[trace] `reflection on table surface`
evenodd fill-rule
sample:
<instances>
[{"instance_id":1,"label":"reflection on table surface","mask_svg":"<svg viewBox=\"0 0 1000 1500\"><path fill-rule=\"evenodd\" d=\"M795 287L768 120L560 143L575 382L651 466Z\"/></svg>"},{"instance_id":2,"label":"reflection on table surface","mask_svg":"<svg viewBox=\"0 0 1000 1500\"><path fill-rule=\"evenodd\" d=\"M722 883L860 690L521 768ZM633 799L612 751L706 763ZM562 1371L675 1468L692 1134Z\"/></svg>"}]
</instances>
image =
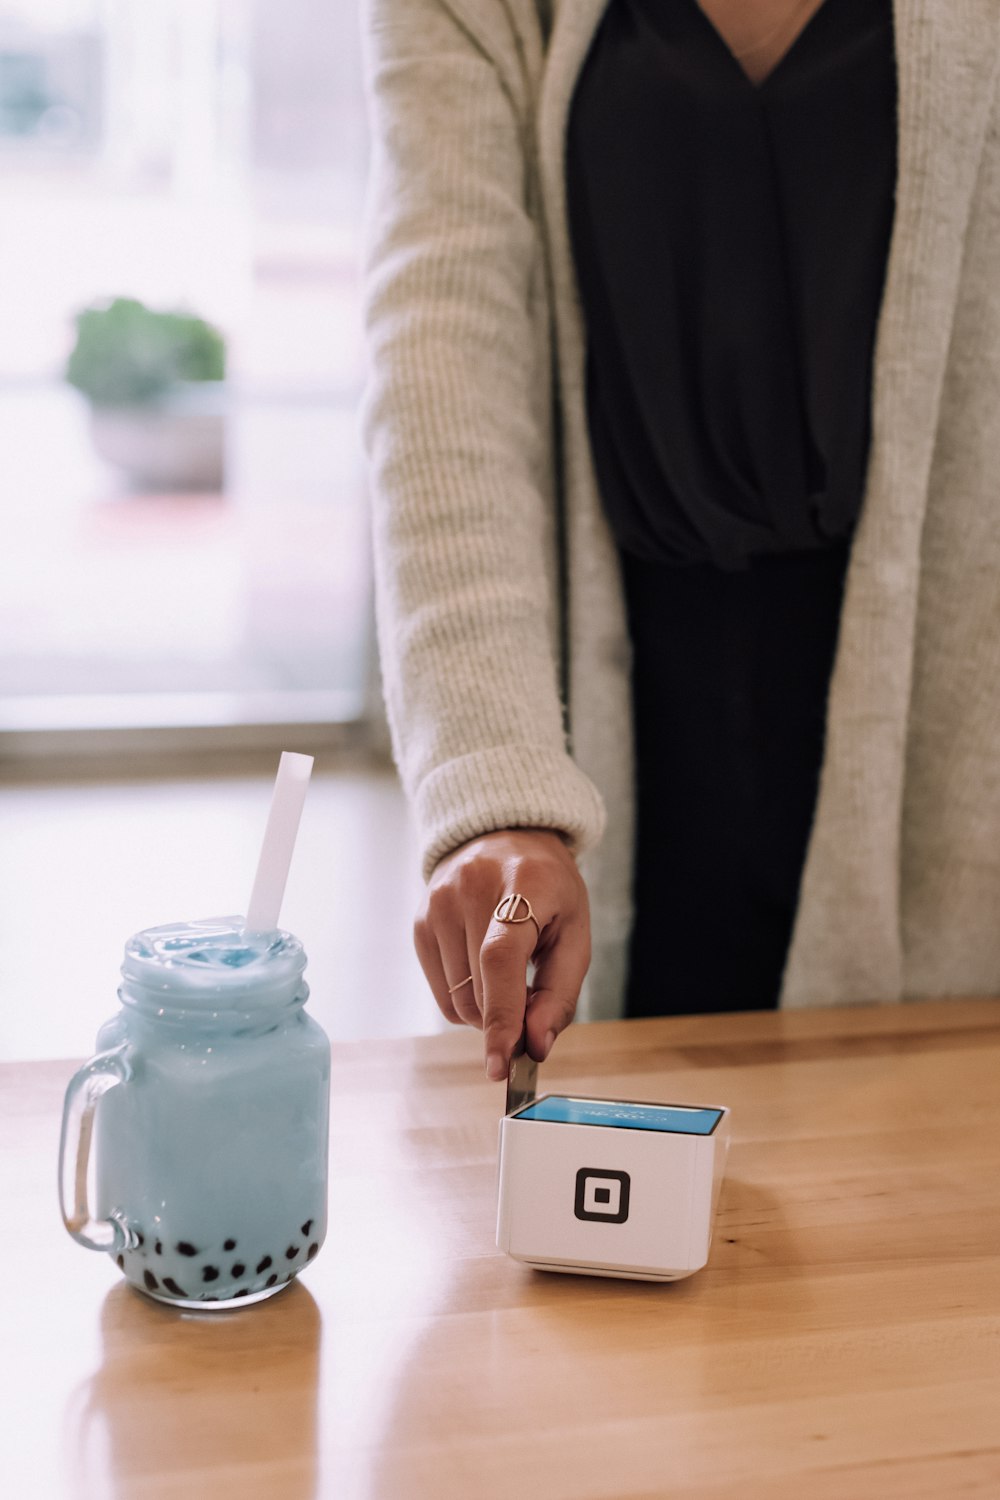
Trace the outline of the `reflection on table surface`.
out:
<instances>
[{"instance_id":1,"label":"reflection on table surface","mask_svg":"<svg viewBox=\"0 0 1000 1500\"><path fill-rule=\"evenodd\" d=\"M67 1452L74 1495L129 1498L151 1485L162 1493L191 1493L201 1476L211 1472L222 1487L243 1490L242 1468L265 1464L281 1500L311 1500L317 1490L317 1407L322 1316L314 1299L302 1284L293 1284L276 1297L240 1315L176 1312L131 1290L122 1281L107 1294L100 1311L101 1362L96 1372L75 1391L68 1405Z\"/></svg>"},{"instance_id":2,"label":"reflection on table surface","mask_svg":"<svg viewBox=\"0 0 1000 1500\"><path fill-rule=\"evenodd\" d=\"M482 1081L479 1037L470 1033L335 1047L329 1240L299 1285L243 1312L184 1317L125 1288L110 1260L78 1249L61 1230L55 1205L54 1166L61 1095L72 1063L0 1066L0 1172L5 1212L0 1289L0 1405L5 1421L4 1481L8 1494L74 1497L335 1497L340 1500L725 1500L858 1500L1000 1494L995 1402L1000 1383L996 1250L1000 1242L1000 1001L980 1001L582 1025L561 1038L542 1082L563 1093L731 1106L734 1143L709 1267L687 1281L665 1286L532 1273L493 1247L497 1125L503 1090Z\"/></svg>"}]
</instances>

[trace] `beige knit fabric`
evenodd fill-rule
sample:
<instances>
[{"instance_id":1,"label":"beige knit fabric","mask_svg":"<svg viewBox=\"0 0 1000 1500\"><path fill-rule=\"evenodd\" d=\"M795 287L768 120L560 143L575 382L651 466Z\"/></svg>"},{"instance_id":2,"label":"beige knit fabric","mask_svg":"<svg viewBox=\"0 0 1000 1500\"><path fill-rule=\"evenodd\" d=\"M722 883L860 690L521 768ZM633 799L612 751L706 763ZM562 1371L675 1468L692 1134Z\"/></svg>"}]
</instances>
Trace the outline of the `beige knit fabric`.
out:
<instances>
[{"instance_id":1,"label":"beige knit fabric","mask_svg":"<svg viewBox=\"0 0 1000 1500\"><path fill-rule=\"evenodd\" d=\"M574 84L607 0L554 1L516 0L364 0L363 36L374 148L363 248L368 369L360 417L372 496L380 650L396 758L419 825L426 873L446 851L480 832L511 825L562 829L580 852L594 907L594 959L582 1010L593 1017L621 1014L633 823L627 636L616 558L596 489L584 410L584 331L568 236L563 174L566 118ZM854 542L832 683L821 785L781 1000L785 1006L1000 991L1000 5L997 0L894 0L899 91L899 172L895 223L875 353L872 449L861 521Z\"/></svg>"}]
</instances>

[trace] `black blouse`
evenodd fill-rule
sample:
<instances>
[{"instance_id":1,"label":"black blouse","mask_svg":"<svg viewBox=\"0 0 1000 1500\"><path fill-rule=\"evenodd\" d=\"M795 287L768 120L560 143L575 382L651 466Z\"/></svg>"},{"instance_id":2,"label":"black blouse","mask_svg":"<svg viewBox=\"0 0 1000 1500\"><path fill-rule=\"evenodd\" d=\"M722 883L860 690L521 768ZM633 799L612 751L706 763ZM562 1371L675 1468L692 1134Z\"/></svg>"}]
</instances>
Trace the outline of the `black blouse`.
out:
<instances>
[{"instance_id":1,"label":"black blouse","mask_svg":"<svg viewBox=\"0 0 1000 1500\"><path fill-rule=\"evenodd\" d=\"M610 0L575 87L568 129L566 167L570 229L587 333L587 409L596 473L610 523L621 549L638 557L668 563L708 562L738 570L754 555L816 549L850 533L862 501L870 435L871 361L891 231L896 167L896 83L891 0L825 0L764 83L754 86L696 0Z\"/></svg>"}]
</instances>

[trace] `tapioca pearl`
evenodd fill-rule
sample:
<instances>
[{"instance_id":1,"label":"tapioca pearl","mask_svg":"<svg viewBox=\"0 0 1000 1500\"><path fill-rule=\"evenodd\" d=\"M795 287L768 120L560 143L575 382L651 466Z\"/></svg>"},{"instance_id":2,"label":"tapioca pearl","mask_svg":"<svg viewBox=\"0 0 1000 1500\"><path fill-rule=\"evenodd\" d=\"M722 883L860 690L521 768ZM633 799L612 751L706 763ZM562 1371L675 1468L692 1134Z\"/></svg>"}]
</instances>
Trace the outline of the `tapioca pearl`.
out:
<instances>
[{"instance_id":1,"label":"tapioca pearl","mask_svg":"<svg viewBox=\"0 0 1000 1500\"><path fill-rule=\"evenodd\" d=\"M220 1274L219 1269L213 1266L204 1266L202 1272L203 1282L210 1283L218 1279Z\"/></svg>"},{"instance_id":2,"label":"tapioca pearl","mask_svg":"<svg viewBox=\"0 0 1000 1500\"><path fill-rule=\"evenodd\" d=\"M266 1283L266 1287L271 1287L276 1284L278 1278L277 1274L273 1273L273 1274L269 1276Z\"/></svg>"},{"instance_id":3,"label":"tapioca pearl","mask_svg":"<svg viewBox=\"0 0 1000 1500\"><path fill-rule=\"evenodd\" d=\"M318 1243L312 1243L309 1247L307 1254L307 1259L312 1260L317 1253L319 1248Z\"/></svg>"},{"instance_id":4,"label":"tapioca pearl","mask_svg":"<svg viewBox=\"0 0 1000 1500\"><path fill-rule=\"evenodd\" d=\"M136 1237L137 1245L141 1248L144 1244L144 1236L140 1231L136 1231Z\"/></svg>"},{"instance_id":5,"label":"tapioca pearl","mask_svg":"<svg viewBox=\"0 0 1000 1500\"><path fill-rule=\"evenodd\" d=\"M124 1272L124 1255L119 1253L116 1258L116 1263L120 1270Z\"/></svg>"},{"instance_id":6,"label":"tapioca pearl","mask_svg":"<svg viewBox=\"0 0 1000 1500\"><path fill-rule=\"evenodd\" d=\"M272 1265L272 1259L268 1254L259 1262L256 1268L256 1274L261 1274Z\"/></svg>"},{"instance_id":7,"label":"tapioca pearl","mask_svg":"<svg viewBox=\"0 0 1000 1500\"><path fill-rule=\"evenodd\" d=\"M160 1241L156 1241L154 1248L156 1255L162 1255L162 1244Z\"/></svg>"},{"instance_id":8,"label":"tapioca pearl","mask_svg":"<svg viewBox=\"0 0 1000 1500\"><path fill-rule=\"evenodd\" d=\"M176 1249L179 1254L189 1257L195 1257L199 1252L196 1247L188 1242L177 1242Z\"/></svg>"},{"instance_id":9,"label":"tapioca pearl","mask_svg":"<svg viewBox=\"0 0 1000 1500\"><path fill-rule=\"evenodd\" d=\"M246 1267L241 1263L235 1263L231 1269L231 1275L236 1279L241 1278L245 1273Z\"/></svg>"},{"instance_id":10,"label":"tapioca pearl","mask_svg":"<svg viewBox=\"0 0 1000 1500\"><path fill-rule=\"evenodd\" d=\"M169 1277L163 1278L163 1287L176 1296L185 1297L187 1296L186 1292L179 1286L173 1278Z\"/></svg>"},{"instance_id":11,"label":"tapioca pearl","mask_svg":"<svg viewBox=\"0 0 1000 1500\"><path fill-rule=\"evenodd\" d=\"M301 1225L301 1232L304 1237L308 1237L310 1233L313 1222L313 1219L309 1218L305 1223Z\"/></svg>"},{"instance_id":12,"label":"tapioca pearl","mask_svg":"<svg viewBox=\"0 0 1000 1500\"><path fill-rule=\"evenodd\" d=\"M157 1290L159 1284L156 1277L147 1269L143 1274L144 1283L148 1290L153 1291Z\"/></svg>"},{"instance_id":13,"label":"tapioca pearl","mask_svg":"<svg viewBox=\"0 0 1000 1500\"><path fill-rule=\"evenodd\" d=\"M293 1260L298 1255L300 1248L299 1246L289 1246L286 1250L285 1254L287 1260Z\"/></svg>"},{"instance_id":14,"label":"tapioca pearl","mask_svg":"<svg viewBox=\"0 0 1000 1500\"><path fill-rule=\"evenodd\" d=\"M234 1298L239 1298L246 1297L249 1293L249 1289L245 1288L236 1291L234 1294Z\"/></svg>"},{"instance_id":15,"label":"tapioca pearl","mask_svg":"<svg viewBox=\"0 0 1000 1500\"><path fill-rule=\"evenodd\" d=\"M237 1241L231 1238L224 1241L224 1250L228 1252L234 1250L237 1245Z\"/></svg>"}]
</instances>

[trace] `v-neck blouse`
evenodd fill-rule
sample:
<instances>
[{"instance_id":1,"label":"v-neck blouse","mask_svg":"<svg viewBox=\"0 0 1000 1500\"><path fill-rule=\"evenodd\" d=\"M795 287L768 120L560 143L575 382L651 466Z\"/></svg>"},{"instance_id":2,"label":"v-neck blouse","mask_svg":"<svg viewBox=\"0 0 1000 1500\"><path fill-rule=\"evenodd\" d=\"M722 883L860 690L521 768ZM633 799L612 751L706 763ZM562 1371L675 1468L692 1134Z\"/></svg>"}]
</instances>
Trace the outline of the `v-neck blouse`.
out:
<instances>
[{"instance_id":1,"label":"v-neck blouse","mask_svg":"<svg viewBox=\"0 0 1000 1500\"><path fill-rule=\"evenodd\" d=\"M870 437L871 364L892 225L896 166L896 84L891 0L825 0L763 83L753 84L696 0L610 0L574 89L567 134L566 171L570 232L587 334L586 392L589 433L602 500L619 547L636 557L668 563L710 562L727 569L743 568L753 556L814 549L850 534L862 501Z\"/></svg>"}]
</instances>

